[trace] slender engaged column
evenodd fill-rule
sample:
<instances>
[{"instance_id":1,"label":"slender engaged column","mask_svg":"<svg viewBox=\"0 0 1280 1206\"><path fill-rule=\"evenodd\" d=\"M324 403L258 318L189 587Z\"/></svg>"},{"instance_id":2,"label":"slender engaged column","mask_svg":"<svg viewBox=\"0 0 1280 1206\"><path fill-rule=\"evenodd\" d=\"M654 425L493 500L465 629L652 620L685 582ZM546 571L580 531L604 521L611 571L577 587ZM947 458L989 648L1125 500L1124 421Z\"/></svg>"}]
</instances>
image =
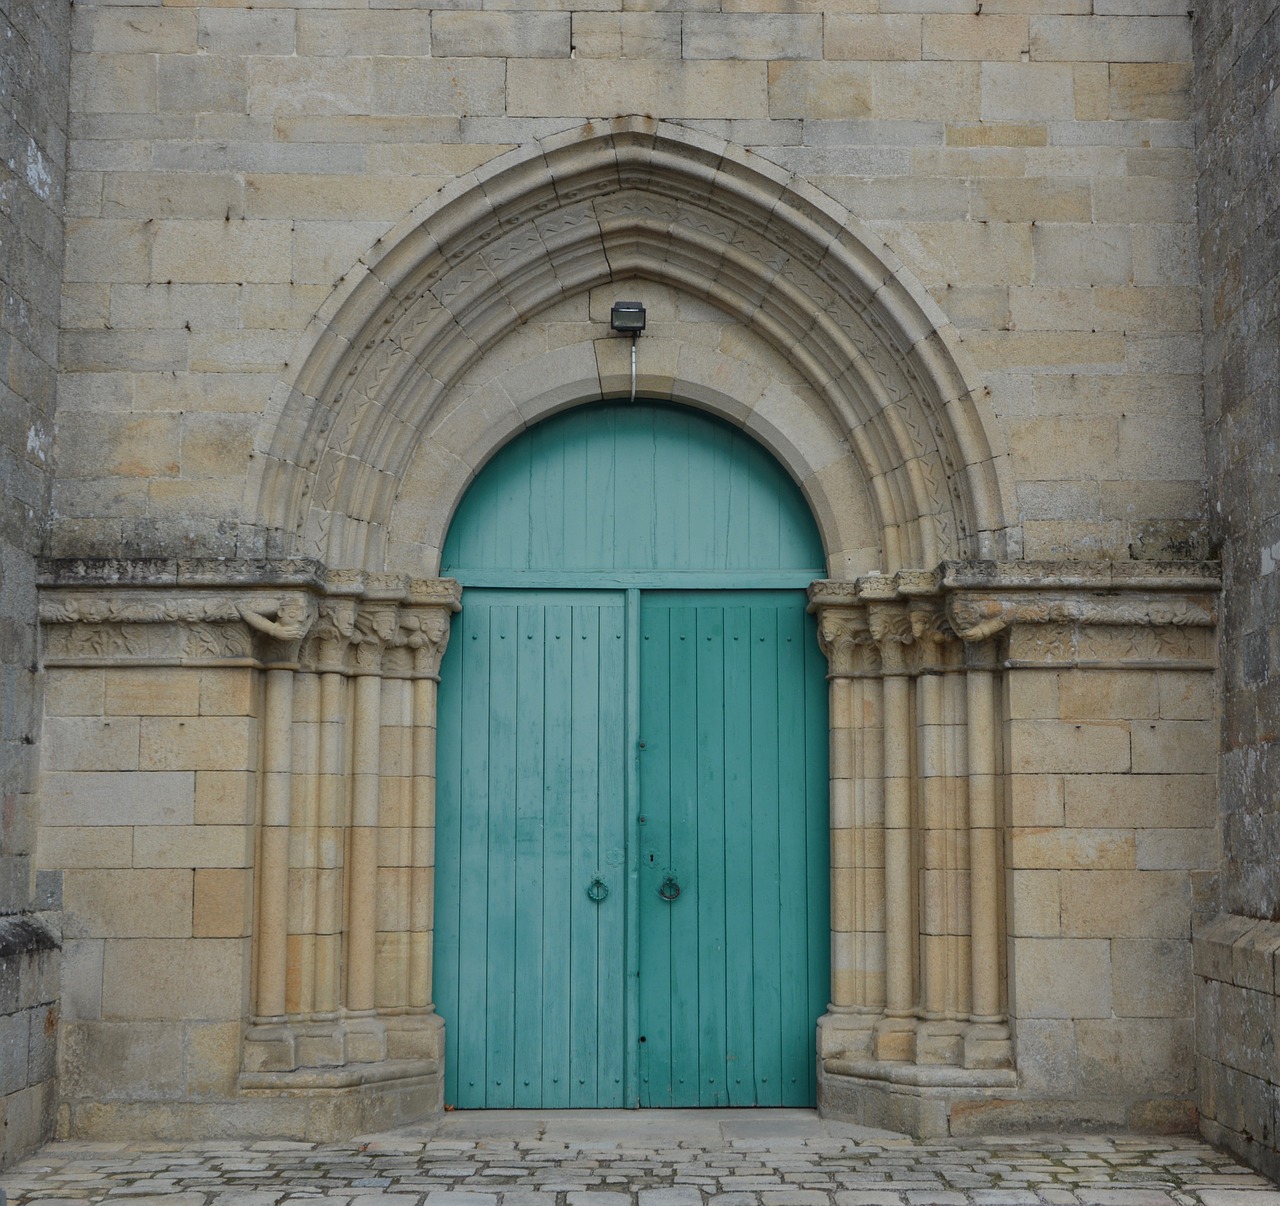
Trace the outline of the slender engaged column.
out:
<instances>
[{"instance_id":1,"label":"slender engaged column","mask_svg":"<svg viewBox=\"0 0 1280 1206\"><path fill-rule=\"evenodd\" d=\"M912 898L912 738L910 684L904 648L913 640L908 612L897 604L871 604L869 629L879 648L883 669L883 774L885 819L886 1015L891 1018L908 1018L914 1014L913 976L915 952Z\"/></svg>"},{"instance_id":2,"label":"slender engaged column","mask_svg":"<svg viewBox=\"0 0 1280 1206\"><path fill-rule=\"evenodd\" d=\"M314 1007L314 961L316 940L319 756L319 678L313 674L300 672L294 676L293 761L288 884L288 955L286 985L286 1008L291 1015L309 1015Z\"/></svg>"},{"instance_id":3,"label":"slender engaged column","mask_svg":"<svg viewBox=\"0 0 1280 1206\"><path fill-rule=\"evenodd\" d=\"M276 668L266 671L262 805L258 867L258 892L256 1012L259 1020L281 1020L286 1012L286 1000L289 833L291 798L293 698L293 670Z\"/></svg>"},{"instance_id":4,"label":"slender engaged column","mask_svg":"<svg viewBox=\"0 0 1280 1206\"><path fill-rule=\"evenodd\" d=\"M968 765L971 875L970 894L971 928L972 1021L985 1024L1003 1021L1000 989L998 891L998 827L995 752L995 692L988 640L974 650L982 662L969 668L967 675Z\"/></svg>"},{"instance_id":5,"label":"slender engaged column","mask_svg":"<svg viewBox=\"0 0 1280 1206\"><path fill-rule=\"evenodd\" d=\"M352 809L349 844L348 879L346 1006L351 1013L369 1013L375 1008L378 840L382 699L381 665L384 646L395 630L395 607L369 606L362 610L357 622L361 630L356 648L356 669L352 753Z\"/></svg>"}]
</instances>

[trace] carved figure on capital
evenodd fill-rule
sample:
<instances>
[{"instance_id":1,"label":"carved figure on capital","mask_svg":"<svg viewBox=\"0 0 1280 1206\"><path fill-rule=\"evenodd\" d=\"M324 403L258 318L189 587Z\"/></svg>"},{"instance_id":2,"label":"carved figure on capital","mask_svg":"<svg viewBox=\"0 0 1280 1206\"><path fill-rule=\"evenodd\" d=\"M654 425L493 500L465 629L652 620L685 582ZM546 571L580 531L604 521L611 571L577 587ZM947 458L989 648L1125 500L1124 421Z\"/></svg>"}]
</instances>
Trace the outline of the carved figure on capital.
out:
<instances>
[{"instance_id":1,"label":"carved figure on capital","mask_svg":"<svg viewBox=\"0 0 1280 1206\"><path fill-rule=\"evenodd\" d=\"M355 635L357 605L354 599L347 598L329 598L320 601L317 620L311 631L310 642L310 658L320 672L340 672L345 668L347 653L351 649Z\"/></svg>"},{"instance_id":2,"label":"carved figure on capital","mask_svg":"<svg viewBox=\"0 0 1280 1206\"><path fill-rule=\"evenodd\" d=\"M859 665L872 642L870 635L866 607L823 606L819 608L818 637L820 646L828 661L830 676L834 678L848 677L864 667Z\"/></svg>"},{"instance_id":3,"label":"carved figure on capital","mask_svg":"<svg viewBox=\"0 0 1280 1206\"><path fill-rule=\"evenodd\" d=\"M384 649L394 642L398 627L398 607L394 604L364 604L357 610L354 639L356 670L367 673L376 673L380 671Z\"/></svg>"},{"instance_id":4,"label":"carved figure on capital","mask_svg":"<svg viewBox=\"0 0 1280 1206\"><path fill-rule=\"evenodd\" d=\"M880 652L883 667L886 673L900 673L906 670L906 647L916 641L910 612L906 606L896 603L874 603L869 606L869 631Z\"/></svg>"},{"instance_id":5,"label":"carved figure on capital","mask_svg":"<svg viewBox=\"0 0 1280 1206\"><path fill-rule=\"evenodd\" d=\"M414 673L419 676L438 679L440 663L447 647L453 608L445 605L406 608L402 613L400 623L403 642L414 652Z\"/></svg>"},{"instance_id":6,"label":"carved figure on capital","mask_svg":"<svg viewBox=\"0 0 1280 1206\"><path fill-rule=\"evenodd\" d=\"M316 605L308 595L290 594L268 601L239 602L237 609L241 617L249 627L268 639L268 656L263 660L296 660L299 647L315 622L317 615Z\"/></svg>"}]
</instances>

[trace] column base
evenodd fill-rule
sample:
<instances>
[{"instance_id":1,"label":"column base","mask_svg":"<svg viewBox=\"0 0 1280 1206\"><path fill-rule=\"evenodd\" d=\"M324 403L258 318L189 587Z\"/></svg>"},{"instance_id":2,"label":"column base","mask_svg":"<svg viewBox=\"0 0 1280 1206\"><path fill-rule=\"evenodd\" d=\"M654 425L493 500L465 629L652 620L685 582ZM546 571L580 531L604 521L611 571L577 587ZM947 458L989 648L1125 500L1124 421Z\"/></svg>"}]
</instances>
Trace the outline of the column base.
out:
<instances>
[{"instance_id":1,"label":"column base","mask_svg":"<svg viewBox=\"0 0 1280 1206\"><path fill-rule=\"evenodd\" d=\"M924 1065L899 1061L826 1059L819 1062L817 1103L822 1116L904 1133L922 1139L972 1133L966 1121L971 1114L990 1126L988 1110L1008 1099L1016 1087L1016 1076L1012 1069L974 1070L944 1065Z\"/></svg>"}]
</instances>

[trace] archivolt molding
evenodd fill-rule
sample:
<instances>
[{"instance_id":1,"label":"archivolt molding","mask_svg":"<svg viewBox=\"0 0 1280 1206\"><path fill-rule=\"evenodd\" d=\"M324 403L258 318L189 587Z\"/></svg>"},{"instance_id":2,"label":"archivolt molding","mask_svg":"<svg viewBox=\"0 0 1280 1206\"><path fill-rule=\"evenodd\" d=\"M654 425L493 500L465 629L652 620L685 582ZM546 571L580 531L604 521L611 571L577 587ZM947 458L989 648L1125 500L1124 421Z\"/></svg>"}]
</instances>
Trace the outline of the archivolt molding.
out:
<instances>
[{"instance_id":1,"label":"archivolt molding","mask_svg":"<svg viewBox=\"0 0 1280 1206\"><path fill-rule=\"evenodd\" d=\"M837 425L873 501L885 570L964 556L1015 556L1000 455L987 407L961 367L956 340L942 313L885 246L824 194L760 158L680 127L634 118L582 128L513 152L462 178L373 249L345 296L309 333L312 351L260 446L256 511L285 554L303 553L333 564L379 570L385 563L388 519L410 458L455 382L502 337L564 299L610 281L649 280L707 299L784 354L807 382L816 408Z\"/></svg>"}]
</instances>

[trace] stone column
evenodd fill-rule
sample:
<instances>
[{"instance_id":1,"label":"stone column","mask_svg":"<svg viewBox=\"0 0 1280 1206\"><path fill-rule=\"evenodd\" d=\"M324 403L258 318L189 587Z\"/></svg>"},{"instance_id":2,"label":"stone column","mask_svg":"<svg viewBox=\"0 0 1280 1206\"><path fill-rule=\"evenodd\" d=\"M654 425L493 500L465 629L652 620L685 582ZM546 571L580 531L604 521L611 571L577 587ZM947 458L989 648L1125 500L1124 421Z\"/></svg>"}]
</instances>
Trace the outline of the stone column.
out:
<instances>
[{"instance_id":1,"label":"stone column","mask_svg":"<svg viewBox=\"0 0 1280 1206\"><path fill-rule=\"evenodd\" d=\"M381 787L380 772L382 709L382 663L386 646L394 636L397 620L395 603L363 603L356 616L351 792L352 800L347 859L346 1008L349 1016L372 1019L376 1004L376 966L378 838ZM347 1055L350 1060L364 1062L385 1058L385 1034L382 1026L347 1026Z\"/></svg>"},{"instance_id":2,"label":"stone column","mask_svg":"<svg viewBox=\"0 0 1280 1206\"><path fill-rule=\"evenodd\" d=\"M1010 1034L1003 1006L1000 940L1000 832L997 753L998 734L995 677L996 653L994 640L986 639L967 644L968 777L971 877L970 886L972 1007L969 1026L964 1035L964 1061L966 1068L1007 1067L1012 1059Z\"/></svg>"},{"instance_id":3,"label":"stone column","mask_svg":"<svg viewBox=\"0 0 1280 1206\"><path fill-rule=\"evenodd\" d=\"M262 607L241 605L238 611L253 633L265 675L261 795L256 878L254 1017L246 1037L246 1066L289 1069L295 1065L294 1037L286 1022L288 973L289 853L293 782L294 675L298 668L298 647L315 620L314 604L307 597L291 595Z\"/></svg>"},{"instance_id":4,"label":"stone column","mask_svg":"<svg viewBox=\"0 0 1280 1206\"><path fill-rule=\"evenodd\" d=\"M436 795L436 710L440 663L447 646L451 617L458 608L459 591L455 583L430 581L411 583L409 604L402 613L401 626L413 655L411 694L411 783L409 827L409 858L406 1007L399 1018L389 1022L389 1054L405 1057L440 1057L443 1042L442 1021L434 1013L432 990L432 943L434 892L434 838Z\"/></svg>"},{"instance_id":5,"label":"stone column","mask_svg":"<svg viewBox=\"0 0 1280 1206\"><path fill-rule=\"evenodd\" d=\"M914 977L916 954L912 881L913 875L911 671L907 659L907 648L914 641L909 611L899 602L870 602L869 630L879 649L883 676L883 773L884 795L886 979L885 1017L876 1025L875 1055L877 1059L905 1060L914 1058L915 1020ZM892 579L875 583L876 592L888 595L893 591Z\"/></svg>"}]
</instances>

